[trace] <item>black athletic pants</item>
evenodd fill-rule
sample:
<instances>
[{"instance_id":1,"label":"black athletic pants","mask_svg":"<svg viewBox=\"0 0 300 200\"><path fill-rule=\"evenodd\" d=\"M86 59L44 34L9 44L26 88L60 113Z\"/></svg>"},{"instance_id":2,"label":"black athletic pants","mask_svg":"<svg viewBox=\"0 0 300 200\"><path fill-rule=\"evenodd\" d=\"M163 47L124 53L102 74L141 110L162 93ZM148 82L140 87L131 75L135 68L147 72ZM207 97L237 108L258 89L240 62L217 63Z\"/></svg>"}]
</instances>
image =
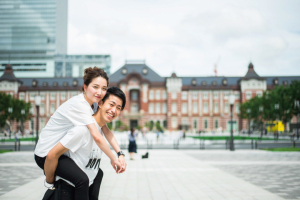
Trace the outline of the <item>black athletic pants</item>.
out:
<instances>
[{"instance_id":1,"label":"black athletic pants","mask_svg":"<svg viewBox=\"0 0 300 200\"><path fill-rule=\"evenodd\" d=\"M101 183L103 176L103 171L99 168L97 175L94 180L93 184L89 187L89 180L87 176L77 165L73 160L68 157L64 155L60 156L55 174L71 182L75 185L75 200L98 200L99 192ZM35 160L37 164L40 168L44 170L44 165L46 157L40 157L36 155L35 156Z\"/></svg>"}]
</instances>

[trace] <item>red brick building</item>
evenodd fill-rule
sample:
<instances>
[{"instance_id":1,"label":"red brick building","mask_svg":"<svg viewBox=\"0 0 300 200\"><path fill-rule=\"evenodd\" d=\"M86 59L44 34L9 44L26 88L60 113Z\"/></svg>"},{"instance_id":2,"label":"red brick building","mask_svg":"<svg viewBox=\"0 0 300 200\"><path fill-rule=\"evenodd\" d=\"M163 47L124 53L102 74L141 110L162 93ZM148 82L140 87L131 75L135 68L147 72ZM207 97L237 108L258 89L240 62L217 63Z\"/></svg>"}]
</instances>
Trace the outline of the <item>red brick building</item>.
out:
<instances>
[{"instance_id":1,"label":"red brick building","mask_svg":"<svg viewBox=\"0 0 300 200\"><path fill-rule=\"evenodd\" d=\"M133 63L127 62L125 65L109 76L109 86L116 86L122 89L126 95L127 99L126 107L117 120L120 120L129 126L143 126L147 123L160 123L161 126L170 131L175 130L180 126L191 131L204 130L210 131L215 130L229 130L230 111L229 98L230 93L235 95L235 102L233 108L233 121L237 121L234 125L235 130L247 129L247 121L243 120L238 117L239 109L240 104L257 95L262 95L263 91L272 89L277 85L286 84L290 84L292 80L300 80L300 76L276 76L260 77L255 71L252 63L249 64L247 74L243 77L182 77L178 76L174 73L169 77L162 77L155 72L144 63ZM40 127L44 127L50 117L59 106L68 99L81 92L83 81L81 77L75 78L16 78L13 73L12 68L8 65L6 67L5 72L0 79L0 90L10 94L17 98L22 99L32 104L32 122L26 122L25 129L33 129L35 126L35 112L34 96L37 94L41 95L42 101L40 107ZM113 126L117 123L115 119Z\"/></svg>"}]
</instances>

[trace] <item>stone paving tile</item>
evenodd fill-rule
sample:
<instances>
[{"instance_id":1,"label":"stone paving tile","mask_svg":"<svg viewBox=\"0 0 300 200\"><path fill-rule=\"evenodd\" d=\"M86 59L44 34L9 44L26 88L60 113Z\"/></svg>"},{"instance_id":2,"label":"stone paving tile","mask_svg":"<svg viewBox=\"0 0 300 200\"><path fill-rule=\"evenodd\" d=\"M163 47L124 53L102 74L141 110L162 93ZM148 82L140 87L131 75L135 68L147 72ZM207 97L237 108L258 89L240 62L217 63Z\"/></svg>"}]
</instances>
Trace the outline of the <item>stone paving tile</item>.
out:
<instances>
[{"instance_id":1,"label":"stone paving tile","mask_svg":"<svg viewBox=\"0 0 300 200\"><path fill-rule=\"evenodd\" d=\"M283 152L279 153L256 151L237 151L232 154L229 154L225 152L211 152L207 151L206 153L193 152L189 151L187 154L200 160L206 162L214 161L212 165L222 170L251 183L280 196L285 199L300 199L300 179L299 164L293 161L300 161L300 154L297 152ZM268 164L269 161L272 164Z\"/></svg>"},{"instance_id":2,"label":"stone paving tile","mask_svg":"<svg viewBox=\"0 0 300 200\"><path fill-rule=\"evenodd\" d=\"M0 163L35 163L34 156L33 152L7 152L9 153L0 154Z\"/></svg>"},{"instance_id":3,"label":"stone paving tile","mask_svg":"<svg viewBox=\"0 0 300 200\"><path fill-rule=\"evenodd\" d=\"M0 196L8 192L29 182L43 175L43 173L41 169L36 165L34 160L33 153L25 152L14 152L12 153L8 153L0 154ZM26 164L30 164L32 166L26 166Z\"/></svg>"},{"instance_id":4,"label":"stone paving tile","mask_svg":"<svg viewBox=\"0 0 300 200\"><path fill-rule=\"evenodd\" d=\"M299 191L300 183L300 178L299 165L268 165L260 166L252 165L213 165L238 177L243 179L265 189L286 199L295 199L300 198L300 189Z\"/></svg>"},{"instance_id":5,"label":"stone paving tile","mask_svg":"<svg viewBox=\"0 0 300 200\"><path fill-rule=\"evenodd\" d=\"M19 166L8 166L2 167L1 165L0 170L0 196L6 193L31 181L41 176L42 174L42 170L37 167Z\"/></svg>"}]
</instances>

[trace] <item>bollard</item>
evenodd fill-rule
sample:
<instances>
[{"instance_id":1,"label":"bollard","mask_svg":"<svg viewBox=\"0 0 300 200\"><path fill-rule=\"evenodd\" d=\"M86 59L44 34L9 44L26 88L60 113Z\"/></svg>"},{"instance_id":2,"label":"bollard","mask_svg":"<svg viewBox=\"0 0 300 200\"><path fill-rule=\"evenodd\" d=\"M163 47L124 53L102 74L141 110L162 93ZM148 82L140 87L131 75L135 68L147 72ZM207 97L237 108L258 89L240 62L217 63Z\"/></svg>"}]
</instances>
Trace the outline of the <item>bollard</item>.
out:
<instances>
[{"instance_id":1,"label":"bollard","mask_svg":"<svg viewBox=\"0 0 300 200\"><path fill-rule=\"evenodd\" d=\"M296 146L296 143L294 139L293 144L293 148L297 147Z\"/></svg>"},{"instance_id":2,"label":"bollard","mask_svg":"<svg viewBox=\"0 0 300 200\"><path fill-rule=\"evenodd\" d=\"M258 148L257 139L255 142L255 149L257 149Z\"/></svg>"},{"instance_id":3,"label":"bollard","mask_svg":"<svg viewBox=\"0 0 300 200\"><path fill-rule=\"evenodd\" d=\"M18 140L18 151L20 151L20 140Z\"/></svg>"},{"instance_id":4,"label":"bollard","mask_svg":"<svg viewBox=\"0 0 300 200\"><path fill-rule=\"evenodd\" d=\"M251 141L251 148L252 150L254 145L253 144L253 138Z\"/></svg>"},{"instance_id":5,"label":"bollard","mask_svg":"<svg viewBox=\"0 0 300 200\"><path fill-rule=\"evenodd\" d=\"M15 140L14 151L17 151L17 142Z\"/></svg>"}]
</instances>

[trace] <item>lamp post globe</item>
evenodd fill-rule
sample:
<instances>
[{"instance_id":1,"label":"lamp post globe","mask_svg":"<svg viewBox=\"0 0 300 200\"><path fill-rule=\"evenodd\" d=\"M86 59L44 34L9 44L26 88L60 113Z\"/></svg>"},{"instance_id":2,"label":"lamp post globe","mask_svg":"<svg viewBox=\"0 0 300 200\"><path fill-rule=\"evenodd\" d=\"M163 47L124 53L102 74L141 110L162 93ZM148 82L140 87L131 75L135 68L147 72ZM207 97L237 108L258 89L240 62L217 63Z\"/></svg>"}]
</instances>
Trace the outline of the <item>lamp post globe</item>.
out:
<instances>
[{"instance_id":1,"label":"lamp post globe","mask_svg":"<svg viewBox=\"0 0 300 200\"><path fill-rule=\"evenodd\" d=\"M234 145L233 130L233 107L235 99L234 93L233 95L232 93L229 97L230 111L230 124L231 128L230 137L230 151L234 151Z\"/></svg>"},{"instance_id":2,"label":"lamp post globe","mask_svg":"<svg viewBox=\"0 0 300 200\"><path fill-rule=\"evenodd\" d=\"M38 95L35 96L36 113L36 136L35 145L37 144L38 138L39 122L39 107L41 103L41 97Z\"/></svg>"}]
</instances>

